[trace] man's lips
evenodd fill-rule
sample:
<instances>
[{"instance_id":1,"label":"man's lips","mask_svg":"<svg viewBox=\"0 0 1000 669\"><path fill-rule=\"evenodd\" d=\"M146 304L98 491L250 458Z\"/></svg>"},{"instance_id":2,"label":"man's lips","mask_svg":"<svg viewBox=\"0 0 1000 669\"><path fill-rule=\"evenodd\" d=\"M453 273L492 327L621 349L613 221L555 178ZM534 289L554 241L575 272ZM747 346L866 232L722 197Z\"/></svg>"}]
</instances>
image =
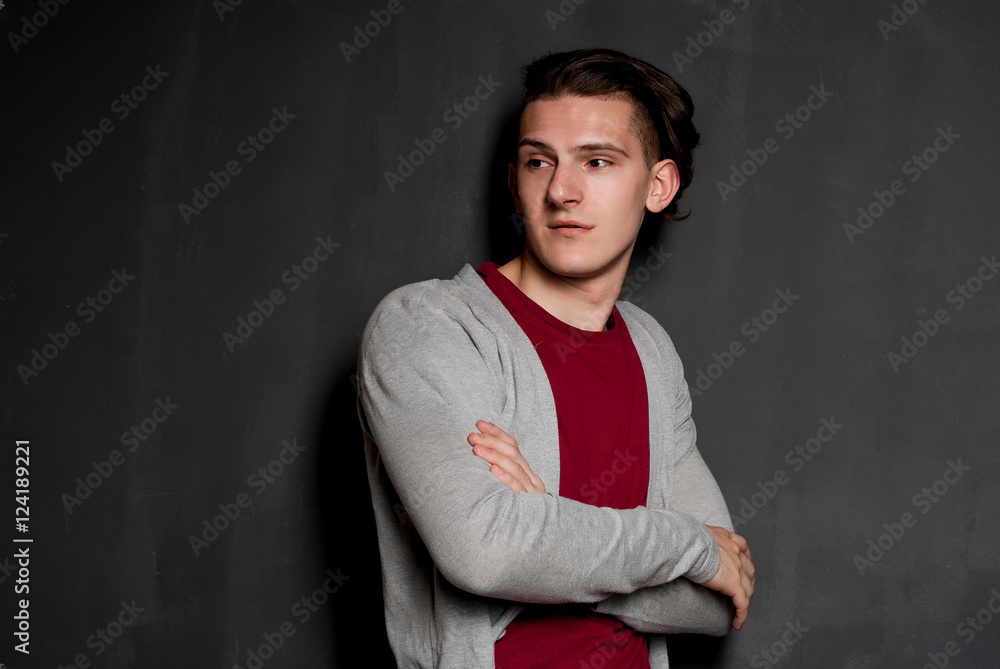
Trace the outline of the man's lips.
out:
<instances>
[{"instance_id":1,"label":"man's lips","mask_svg":"<svg viewBox=\"0 0 1000 669\"><path fill-rule=\"evenodd\" d=\"M566 228L570 228L589 229L593 226L587 226L575 221L557 221L548 227L555 229Z\"/></svg>"},{"instance_id":2,"label":"man's lips","mask_svg":"<svg viewBox=\"0 0 1000 669\"><path fill-rule=\"evenodd\" d=\"M574 221L560 221L552 224L550 228L556 235L564 237L572 237L581 235L590 230L592 226L586 226Z\"/></svg>"}]
</instances>

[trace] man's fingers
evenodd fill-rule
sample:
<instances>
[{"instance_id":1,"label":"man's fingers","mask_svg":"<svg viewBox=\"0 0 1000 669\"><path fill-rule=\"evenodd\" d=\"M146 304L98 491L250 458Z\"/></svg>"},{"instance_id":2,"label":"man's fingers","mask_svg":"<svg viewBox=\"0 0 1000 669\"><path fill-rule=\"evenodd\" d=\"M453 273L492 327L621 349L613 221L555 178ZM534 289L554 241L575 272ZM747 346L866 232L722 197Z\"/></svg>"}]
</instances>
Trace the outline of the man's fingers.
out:
<instances>
[{"instance_id":1,"label":"man's fingers","mask_svg":"<svg viewBox=\"0 0 1000 669\"><path fill-rule=\"evenodd\" d=\"M755 566L747 554L741 554L740 556L743 569L748 575L752 580L755 575Z\"/></svg>"},{"instance_id":2,"label":"man's fingers","mask_svg":"<svg viewBox=\"0 0 1000 669\"><path fill-rule=\"evenodd\" d=\"M734 629L739 630L743 625L747 618L750 598L746 589L748 585L745 574L740 569L737 579L737 585L731 599L736 609L736 616L734 617L733 624Z\"/></svg>"},{"instance_id":3,"label":"man's fingers","mask_svg":"<svg viewBox=\"0 0 1000 669\"><path fill-rule=\"evenodd\" d=\"M748 595L752 596L752 591L755 578L754 573L755 569L752 563L748 561L745 557L741 556L741 560L740 571L745 583L749 585L748 591Z\"/></svg>"},{"instance_id":4,"label":"man's fingers","mask_svg":"<svg viewBox=\"0 0 1000 669\"><path fill-rule=\"evenodd\" d=\"M755 566L749 556L748 552L740 552L740 564L742 573L745 575L745 581L748 587L746 588L749 598L752 599L753 591L755 587Z\"/></svg>"},{"instance_id":5,"label":"man's fingers","mask_svg":"<svg viewBox=\"0 0 1000 669\"><path fill-rule=\"evenodd\" d=\"M730 537L736 544L741 552L749 552L749 548L746 539L742 536L734 532L729 531Z\"/></svg>"},{"instance_id":6,"label":"man's fingers","mask_svg":"<svg viewBox=\"0 0 1000 669\"><path fill-rule=\"evenodd\" d=\"M526 492L526 489L512 476L498 465L491 465L490 470L499 480L516 491Z\"/></svg>"},{"instance_id":7,"label":"man's fingers","mask_svg":"<svg viewBox=\"0 0 1000 669\"><path fill-rule=\"evenodd\" d=\"M516 491L526 491L525 486L500 465L493 463L490 459L484 458L490 464L489 471L495 475L501 482L507 485Z\"/></svg>"},{"instance_id":8,"label":"man's fingers","mask_svg":"<svg viewBox=\"0 0 1000 669\"><path fill-rule=\"evenodd\" d=\"M474 454L491 464L490 471L496 475L500 481L508 485L516 491L545 493L545 486L541 479L518 461L513 460L494 450L477 444L473 449Z\"/></svg>"},{"instance_id":9,"label":"man's fingers","mask_svg":"<svg viewBox=\"0 0 1000 669\"><path fill-rule=\"evenodd\" d=\"M732 624L734 629L740 630L746 620L755 585L755 568L750 557L750 552L745 538L724 528L716 526L707 526L716 539L720 552L721 564L717 575L705 583L707 587L717 590L730 597L736 612Z\"/></svg>"},{"instance_id":10,"label":"man's fingers","mask_svg":"<svg viewBox=\"0 0 1000 669\"><path fill-rule=\"evenodd\" d=\"M750 578L744 574L743 579L743 587L747 597L747 606L751 603L754 591L754 586Z\"/></svg>"},{"instance_id":11,"label":"man's fingers","mask_svg":"<svg viewBox=\"0 0 1000 669\"><path fill-rule=\"evenodd\" d=\"M490 449L511 459L524 459L517 447L494 436L481 435L474 441L474 445L479 445Z\"/></svg>"},{"instance_id":12,"label":"man's fingers","mask_svg":"<svg viewBox=\"0 0 1000 669\"><path fill-rule=\"evenodd\" d=\"M504 443L512 445L516 448L516 441L508 434L503 430L494 424L480 419L476 424L483 434L494 438L504 442Z\"/></svg>"},{"instance_id":13,"label":"man's fingers","mask_svg":"<svg viewBox=\"0 0 1000 669\"><path fill-rule=\"evenodd\" d=\"M470 435L473 444L478 443L505 454L509 457L514 458L522 457L516 442L496 427L496 432L489 430L482 433Z\"/></svg>"},{"instance_id":14,"label":"man's fingers","mask_svg":"<svg viewBox=\"0 0 1000 669\"><path fill-rule=\"evenodd\" d=\"M499 427L487 421L480 420L475 424L482 432L469 434L468 441L473 445L475 454L490 463L498 466L512 477L508 480L500 479L509 485L511 479L521 484L513 489L534 492L545 492L544 483L531 469L517 446L517 442Z\"/></svg>"},{"instance_id":15,"label":"man's fingers","mask_svg":"<svg viewBox=\"0 0 1000 669\"><path fill-rule=\"evenodd\" d=\"M747 619L748 607L746 606L737 606L737 610L736 615L733 621L733 628L739 631Z\"/></svg>"},{"instance_id":16,"label":"man's fingers","mask_svg":"<svg viewBox=\"0 0 1000 669\"><path fill-rule=\"evenodd\" d=\"M473 449L474 454L490 463L492 465L497 465L516 478L527 477L527 475L519 464L497 449L491 448L481 444L476 444Z\"/></svg>"}]
</instances>

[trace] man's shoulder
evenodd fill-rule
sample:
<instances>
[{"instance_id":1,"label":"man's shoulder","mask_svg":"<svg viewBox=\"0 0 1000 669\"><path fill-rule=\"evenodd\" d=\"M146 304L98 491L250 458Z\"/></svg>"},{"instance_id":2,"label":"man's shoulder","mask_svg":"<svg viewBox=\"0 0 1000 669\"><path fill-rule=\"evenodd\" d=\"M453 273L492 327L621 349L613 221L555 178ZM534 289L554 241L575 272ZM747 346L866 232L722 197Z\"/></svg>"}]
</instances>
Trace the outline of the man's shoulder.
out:
<instances>
[{"instance_id":1,"label":"man's shoulder","mask_svg":"<svg viewBox=\"0 0 1000 669\"><path fill-rule=\"evenodd\" d=\"M474 281L482 281L467 263L455 277L448 279L431 279L405 284L394 289L379 301L368 321L362 339L362 345L372 340L386 337L410 340L414 344L422 337L432 333L443 335L465 331L469 333L496 329L494 322L495 310L482 289Z\"/></svg>"},{"instance_id":2,"label":"man's shoulder","mask_svg":"<svg viewBox=\"0 0 1000 669\"><path fill-rule=\"evenodd\" d=\"M445 311L453 311L461 309L478 298L478 293L469 285L467 271L464 266L461 271L452 278L448 279L433 278L406 284L393 289L380 300L374 310L370 320L386 317L398 317L405 318Z\"/></svg>"},{"instance_id":3,"label":"man's shoulder","mask_svg":"<svg viewBox=\"0 0 1000 669\"><path fill-rule=\"evenodd\" d=\"M661 346L666 346L668 350L676 354L672 340L662 325L649 313L631 302L620 300L615 303L618 310L625 319L633 339L637 333L647 334Z\"/></svg>"},{"instance_id":4,"label":"man's shoulder","mask_svg":"<svg viewBox=\"0 0 1000 669\"><path fill-rule=\"evenodd\" d=\"M684 384L683 364L671 338L663 327L653 316L631 302L620 301L615 304L627 324L630 337L641 359L654 364L646 370L648 383L652 377L653 369L660 369L671 385Z\"/></svg>"},{"instance_id":5,"label":"man's shoulder","mask_svg":"<svg viewBox=\"0 0 1000 669\"><path fill-rule=\"evenodd\" d=\"M434 278L402 285L392 290L381 299L373 311L373 317L386 313L424 311L436 308L441 304L449 302L453 299L454 287L454 279L443 279Z\"/></svg>"}]
</instances>

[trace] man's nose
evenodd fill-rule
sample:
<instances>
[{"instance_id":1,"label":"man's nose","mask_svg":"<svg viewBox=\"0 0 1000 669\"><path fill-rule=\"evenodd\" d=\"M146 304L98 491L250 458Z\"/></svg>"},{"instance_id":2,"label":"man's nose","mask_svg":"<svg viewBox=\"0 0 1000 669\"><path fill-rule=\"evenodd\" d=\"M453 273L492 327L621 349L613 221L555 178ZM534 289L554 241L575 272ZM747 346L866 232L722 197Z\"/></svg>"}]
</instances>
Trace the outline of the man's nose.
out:
<instances>
[{"instance_id":1,"label":"man's nose","mask_svg":"<svg viewBox=\"0 0 1000 669\"><path fill-rule=\"evenodd\" d=\"M558 206L577 203L582 199L582 191L580 181L580 175L570 166L564 163L556 165L548 189L548 200Z\"/></svg>"}]
</instances>

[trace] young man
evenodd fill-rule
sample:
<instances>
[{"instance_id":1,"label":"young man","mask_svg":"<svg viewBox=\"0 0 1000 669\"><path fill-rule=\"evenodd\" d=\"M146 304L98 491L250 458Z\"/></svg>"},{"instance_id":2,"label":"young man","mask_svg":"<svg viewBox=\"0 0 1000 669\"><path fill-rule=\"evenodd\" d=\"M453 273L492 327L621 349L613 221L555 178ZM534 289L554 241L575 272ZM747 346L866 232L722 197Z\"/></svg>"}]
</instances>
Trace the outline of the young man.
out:
<instances>
[{"instance_id":1,"label":"young man","mask_svg":"<svg viewBox=\"0 0 1000 669\"><path fill-rule=\"evenodd\" d=\"M720 635L744 622L754 587L754 569L745 540L733 532L726 505L696 446L690 398L680 362L668 336L649 314L618 298L641 223L647 212L677 219L677 199L692 177L692 151L698 140L690 96L663 71L612 49L549 55L526 68L517 152L509 172L510 188L525 228L525 251L504 265L465 266L453 279L424 281L399 288L382 300L366 326L359 357L359 407L380 546L388 637L400 667L668 667L665 633L690 632Z\"/></svg>"}]
</instances>

